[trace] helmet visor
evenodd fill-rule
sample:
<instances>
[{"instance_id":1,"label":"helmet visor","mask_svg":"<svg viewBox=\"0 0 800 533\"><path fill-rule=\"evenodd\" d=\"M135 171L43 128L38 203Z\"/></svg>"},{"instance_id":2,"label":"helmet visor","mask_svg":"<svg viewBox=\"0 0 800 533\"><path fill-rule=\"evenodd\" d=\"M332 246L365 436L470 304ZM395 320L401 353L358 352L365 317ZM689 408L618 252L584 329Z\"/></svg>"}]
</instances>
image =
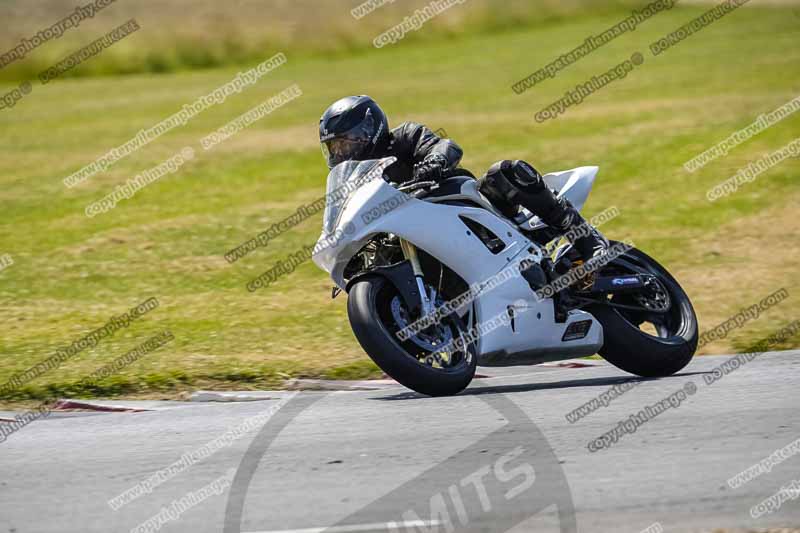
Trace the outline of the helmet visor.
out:
<instances>
[{"instance_id":1,"label":"helmet visor","mask_svg":"<svg viewBox=\"0 0 800 533\"><path fill-rule=\"evenodd\" d=\"M321 143L322 151L329 168L331 169L342 162L350 160L355 160L359 159L369 145L368 139L347 137L338 137Z\"/></svg>"}]
</instances>

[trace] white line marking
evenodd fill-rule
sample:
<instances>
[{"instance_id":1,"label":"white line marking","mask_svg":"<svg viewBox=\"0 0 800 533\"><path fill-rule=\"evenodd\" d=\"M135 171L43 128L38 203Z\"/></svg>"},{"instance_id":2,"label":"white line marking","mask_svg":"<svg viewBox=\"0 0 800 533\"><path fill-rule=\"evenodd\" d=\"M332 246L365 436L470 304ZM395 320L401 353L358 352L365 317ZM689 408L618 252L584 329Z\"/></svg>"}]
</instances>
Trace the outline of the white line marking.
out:
<instances>
[{"instance_id":1,"label":"white line marking","mask_svg":"<svg viewBox=\"0 0 800 533\"><path fill-rule=\"evenodd\" d=\"M428 527L441 524L441 521L434 521L412 520L414 521L393 522L395 521L366 524L360 524L325 527L286 530L264 531L248 532L251 533L340 533L362 531L397 530L402 527L404 528L419 527Z\"/></svg>"}]
</instances>

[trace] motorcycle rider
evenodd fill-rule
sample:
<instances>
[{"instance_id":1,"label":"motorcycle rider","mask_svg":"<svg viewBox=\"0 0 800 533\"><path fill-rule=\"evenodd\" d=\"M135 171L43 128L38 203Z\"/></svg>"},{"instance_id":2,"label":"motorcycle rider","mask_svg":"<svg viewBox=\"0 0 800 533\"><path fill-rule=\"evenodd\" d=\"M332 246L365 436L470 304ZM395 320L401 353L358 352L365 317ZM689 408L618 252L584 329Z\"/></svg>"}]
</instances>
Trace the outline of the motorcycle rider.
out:
<instances>
[{"instance_id":1,"label":"motorcycle rider","mask_svg":"<svg viewBox=\"0 0 800 533\"><path fill-rule=\"evenodd\" d=\"M398 160L386 169L386 175L392 182L401 183L412 181L438 181L453 175L464 175L464 170L456 171L463 154L462 149L452 140L441 138L425 126L407 122L390 131L386 115L372 98L363 95L345 97L335 102L325 111L320 120L320 141L329 169L345 161L377 159L393 156ZM562 235L574 229L577 236L572 243L584 262L603 253L608 243L594 231L577 231L580 226L591 228L576 209L565 198L559 198L545 183L541 175L534 167L523 161L503 160L492 165L486 175L479 179L479 190L506 216L513 217L521 206L538 216L546 224Z\"/></svg>"}]
</instances>

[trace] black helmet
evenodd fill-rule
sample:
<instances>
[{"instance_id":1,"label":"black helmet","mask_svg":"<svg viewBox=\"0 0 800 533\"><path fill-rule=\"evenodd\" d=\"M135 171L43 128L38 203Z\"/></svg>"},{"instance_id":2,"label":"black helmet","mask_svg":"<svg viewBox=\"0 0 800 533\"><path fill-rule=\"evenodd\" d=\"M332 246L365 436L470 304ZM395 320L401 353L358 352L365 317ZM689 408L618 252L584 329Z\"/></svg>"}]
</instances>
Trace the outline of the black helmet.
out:
<instances>
[{"instance_id":1,"label":"black helmet","mask_svg":"<svg viewBox=\"0 0 800 533\"><path fill-rule=\"evenodd\" d=\"M388 122L384 113L375 101L367 95L346 97L337 101L328 108L320 119L320 143L330 169L344 161L367 159L374 151L375 147L384 143L388 138Z\"/></svg>"}]
</instances>

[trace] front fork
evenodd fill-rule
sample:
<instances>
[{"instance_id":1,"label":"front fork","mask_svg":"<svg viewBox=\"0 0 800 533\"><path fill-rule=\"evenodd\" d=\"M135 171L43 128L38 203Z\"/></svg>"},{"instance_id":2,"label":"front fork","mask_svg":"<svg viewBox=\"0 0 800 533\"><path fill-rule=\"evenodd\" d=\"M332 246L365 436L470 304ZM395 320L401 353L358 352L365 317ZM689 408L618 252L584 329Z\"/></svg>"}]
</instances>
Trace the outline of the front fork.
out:
<instances>
[{"instance_id":1,"label":"front fork","mask_svg":"<svg viewBox=\"0 0 800 533\"><path fill-rule=\"evenodd\" d=\"M424 279L424 275L419 258L418 251L415 245L408 241L401 238L400 245L405 259L409 261L412 267L416 283L422 304L421 315L426 316L434 312L433 298L428 293L425 288Z\"/></svg>"}]
</instances>

